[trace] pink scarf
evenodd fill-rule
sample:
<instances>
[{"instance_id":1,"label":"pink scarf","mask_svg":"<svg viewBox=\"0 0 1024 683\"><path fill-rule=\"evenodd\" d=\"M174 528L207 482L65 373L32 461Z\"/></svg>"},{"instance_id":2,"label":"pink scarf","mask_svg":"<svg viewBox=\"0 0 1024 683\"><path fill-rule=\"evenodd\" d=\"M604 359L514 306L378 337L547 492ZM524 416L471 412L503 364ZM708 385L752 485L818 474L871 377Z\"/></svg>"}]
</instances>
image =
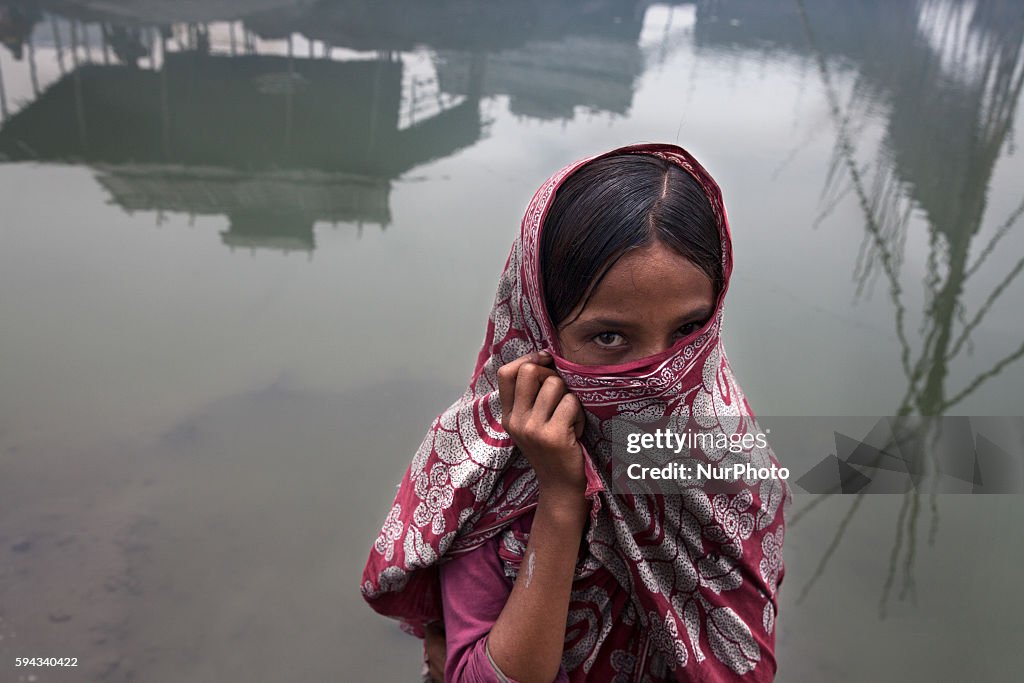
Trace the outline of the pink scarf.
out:
<instances>
[{"instance_id":1,"label":"pink scarf","mask_svg":"<svg viewBox=\"0 0 1024 683\"><path fill-rule=\"evenodd\" d=\"M505 536L502 550L518 547L508 524L537 505L537 485L532 469L502 428L496 370L526 353L546 349L553 354L557 371L585 408L587 422L583 441L591 512L585 539L586 557L576 567L563 662L573 680L710 680L771 680L775 671L774 632L778 584L782 577L783 511L791 496L787 484L775 478L744 482L726 494L688 486L679 496L612 494L611 428L623 419L668 417L727 433L759 431L751 409L733 375L720 338L724 299L732 269L732 241L719 186L690 154L675 145L641 143L578 161L553 174L533 195L499 282L484 341L465 394L435 420L401 482L394 504L372 549L363 574L362 594L376 612L402 620L406 629L422 637L424 624L441 617L437 566L443 559L471 550L498 534ZM626 153L656 155L681 167L698 181L710 201L720 230L724 279L713 315L701 329L659 355L616 366L582 366L560 358L556 333L547 317L539 273L540 231L558 186L574 171L595 158ZM754 447L740 454L740 460L761 468L779 464L770 449ZM719 464L728 453L709 449L706 461Z\"/></svg>"}]
</instances>

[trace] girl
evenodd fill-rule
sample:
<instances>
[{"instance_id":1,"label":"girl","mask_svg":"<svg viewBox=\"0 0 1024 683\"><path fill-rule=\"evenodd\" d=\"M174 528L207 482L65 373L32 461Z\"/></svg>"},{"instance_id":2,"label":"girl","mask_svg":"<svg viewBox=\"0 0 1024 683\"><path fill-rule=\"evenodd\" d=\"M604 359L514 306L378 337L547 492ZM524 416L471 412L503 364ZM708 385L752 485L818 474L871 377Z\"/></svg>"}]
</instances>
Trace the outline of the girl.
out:
<instances>
[{"instance_id":1,"label":"girl","mask_svg":"<svg viewBox=\"0 0 1024 683\"><path fill-rule=\"evenodd\" d=\"M362 592L369 604L424 639L430 678L451 681L770 681L775 674L774 633L788 487L781 479L742 480L726 493L687 485L675 496L613 491L612 441L622 419L669 419L719 433L760 432L732 372L720 338L723 304L733 263L730 230L718 185L693 157L675 145L640 143L573 163L550 177L533 196L502 274L482 347L467 392L437 418L410 465L364 570ZM737 454L710 447L696 455L708 463L742 462L764 467L778 464L769 448L755 445Z\"/></svg>"}]
</instances>

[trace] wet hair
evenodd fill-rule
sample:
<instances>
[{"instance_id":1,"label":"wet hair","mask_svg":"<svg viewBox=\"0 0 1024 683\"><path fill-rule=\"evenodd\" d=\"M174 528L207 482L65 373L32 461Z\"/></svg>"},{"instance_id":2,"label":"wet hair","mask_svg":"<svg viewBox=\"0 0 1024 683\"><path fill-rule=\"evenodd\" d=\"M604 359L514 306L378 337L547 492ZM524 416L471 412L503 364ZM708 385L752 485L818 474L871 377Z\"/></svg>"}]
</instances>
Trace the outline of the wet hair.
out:
<instances>
[{"instance_id":1,"label":"wet hair","mask_svg":"<svg viewBox=\"0 0 1024 683\"><path fill-rule=\"evenodd\" d=\"M628 251L648 246L657 240L689 260L709 277L715 287L716 298L723 279L720 234L710 202L698 182L687 172L671 162L652 155L625 154L602 158L586 164L567 178L557 191L541 231L540 267L546 306L553 326L558 329L582 300L581 310L607 272Z\"/></svg>"}]
</instances>

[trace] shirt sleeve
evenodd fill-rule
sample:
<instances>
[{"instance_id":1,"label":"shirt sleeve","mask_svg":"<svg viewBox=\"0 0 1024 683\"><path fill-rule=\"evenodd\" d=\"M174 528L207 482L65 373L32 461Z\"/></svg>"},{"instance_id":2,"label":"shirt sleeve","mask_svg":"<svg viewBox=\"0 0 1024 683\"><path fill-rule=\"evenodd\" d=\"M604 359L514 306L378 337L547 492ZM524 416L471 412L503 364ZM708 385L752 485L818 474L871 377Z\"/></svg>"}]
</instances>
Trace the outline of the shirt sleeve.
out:
<instances>
[{"instance_id":1,"label":"shirt sleeve","mask_svg":"<svg viewBox=\"0 0 1024 683\"><path fill-rule=\"evenodd\" d=\"M504 573L502 562L498 554L498 539L494 538L475 549L440 565L441 592L446 639L445 680L451 683L517 683L514 679L505 676L491 659L487 646L487 636L502 610L511 592L512 582ZM568 675L561 665L554 683L568 683Z\"/></svg>"}]
</instances>

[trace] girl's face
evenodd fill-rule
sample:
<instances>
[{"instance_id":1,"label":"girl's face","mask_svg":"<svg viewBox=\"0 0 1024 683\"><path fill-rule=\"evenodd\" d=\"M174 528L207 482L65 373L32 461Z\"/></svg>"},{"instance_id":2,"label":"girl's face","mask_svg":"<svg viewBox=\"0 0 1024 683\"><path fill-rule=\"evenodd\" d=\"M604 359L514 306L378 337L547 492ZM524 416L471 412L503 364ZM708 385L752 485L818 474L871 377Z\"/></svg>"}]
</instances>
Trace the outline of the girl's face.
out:
<instances>
[{"instance_id":1,"label":"girl's face","mask_svg":"<svg viewBox=\"0 0 1024 683\"><path fill-rule=\"evenodd\" d=\"M651 356L667 350L682 338L700 329L714 312L715 292L711 279L689 260L656 240L650 246L628 252L611 267L581 311L582 302L567 318L570 322L559 329L559 344L563 358L581 365L616 365Z\"/></svg>"}]
</instances>

